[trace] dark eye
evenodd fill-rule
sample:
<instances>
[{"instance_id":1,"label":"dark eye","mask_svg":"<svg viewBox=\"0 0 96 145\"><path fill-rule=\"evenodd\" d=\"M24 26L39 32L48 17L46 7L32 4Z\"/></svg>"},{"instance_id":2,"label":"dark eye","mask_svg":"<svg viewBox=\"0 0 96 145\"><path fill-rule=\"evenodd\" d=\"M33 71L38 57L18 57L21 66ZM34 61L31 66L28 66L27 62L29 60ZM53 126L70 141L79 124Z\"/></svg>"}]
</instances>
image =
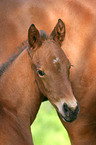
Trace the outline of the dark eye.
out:
<instances>
[{"instance_id":1,"label":"dark eye","mask_svg":"<svg viewBox=\"0 0 96 145\"><path fill-rule=\"evenodd\" d=\"M39 70L38 71L38 72L40 76L44 76L45 74L43 71Z\"/></svg>"}]
</instances>

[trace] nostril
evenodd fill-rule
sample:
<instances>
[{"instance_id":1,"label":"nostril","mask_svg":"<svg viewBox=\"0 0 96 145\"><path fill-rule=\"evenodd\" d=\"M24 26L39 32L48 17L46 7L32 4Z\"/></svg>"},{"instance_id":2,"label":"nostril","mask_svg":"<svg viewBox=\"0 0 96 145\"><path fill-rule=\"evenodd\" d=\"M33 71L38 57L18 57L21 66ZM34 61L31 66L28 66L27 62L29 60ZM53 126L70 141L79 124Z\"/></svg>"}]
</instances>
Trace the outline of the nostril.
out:
<instances>
[{"instance_id":1,"label":"nostril","mask_svg":"<svg viewBox=\"0 0 96 145\"><path fill-rule=\"evenodd\" d=\"M65 102L63 105L63 110L67 117L68 116L69 117L70 116L70 112L71 110Z\"/></svg>"},{"instance_id":2,"label":"nostril","mask_svg":"<svg viewBox=\"0 0 96 145\"><path fill-rule=\"evenodd\" d=\"M66 113L69 109L67 104L65 103L64 102L63 107L63 108Z\"/></svg>"},{"instance_id":3,"label":"nostril","mask_svg":"<svg viewBox=\"0 0 96 145\"><path fill-rule=\"evenodd\" d=\"M79 112L79 107L78 102L76 107L73 111L73 108L71 108L65 103L64 103L62 108L64 113L64 117L61 113L61 115L64 119L65 121L70 122L74 121L76 119Z\"/></svg>"}]
</instances>

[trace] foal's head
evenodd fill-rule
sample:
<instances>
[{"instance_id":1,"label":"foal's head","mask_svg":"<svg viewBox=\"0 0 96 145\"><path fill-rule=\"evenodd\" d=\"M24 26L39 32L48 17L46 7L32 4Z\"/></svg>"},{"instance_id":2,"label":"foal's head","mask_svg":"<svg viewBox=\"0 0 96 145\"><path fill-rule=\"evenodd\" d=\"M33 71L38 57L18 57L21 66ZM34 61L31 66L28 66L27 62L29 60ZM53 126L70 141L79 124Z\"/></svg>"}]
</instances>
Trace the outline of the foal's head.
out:
<instances>
[{"instance_id":1,"label":"foal's head","mask_svg":"<svg viewBox=\"0 0 96 145\"><path fill-rule=\"evenodd\" d=\"M39 32L33 24L30 27L28 33L29 49L29 53L32 59L32 67L34 71L36 79L37 82L40 89L44 96L46 96L56 109L66 122L71 122L76 119L79 109L78 104L72 92L72 89L69 80L69 74L71 66L70 62L61 48L61 45L64 39L65 33L65 27L63 22L59 19L57 24L52 32L50 36L47 36L45 32L43 31L42 30L40 34Z\"/></svg>"}]
</instances>

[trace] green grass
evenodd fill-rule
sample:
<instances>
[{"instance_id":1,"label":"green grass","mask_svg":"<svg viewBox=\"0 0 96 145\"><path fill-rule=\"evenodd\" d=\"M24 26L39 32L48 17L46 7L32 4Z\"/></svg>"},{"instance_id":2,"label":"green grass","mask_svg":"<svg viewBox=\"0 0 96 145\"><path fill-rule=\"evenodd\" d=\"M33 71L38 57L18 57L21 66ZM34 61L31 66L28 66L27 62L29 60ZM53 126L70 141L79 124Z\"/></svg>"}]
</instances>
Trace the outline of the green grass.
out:
<instances>
[{"instance_id":1,"label":"green grass","mask_svg":"<svg viewBox=\"0 0 96 145\"><path fill-rule=\"evenodd\" d=\"M43 102L41 106L38 114L32 126L31 127L32 133L34 144L35 145L70 145L70 143L67 132L66 131L61 123L55 110L49 102Z\"/></svg>"}]
</instances>

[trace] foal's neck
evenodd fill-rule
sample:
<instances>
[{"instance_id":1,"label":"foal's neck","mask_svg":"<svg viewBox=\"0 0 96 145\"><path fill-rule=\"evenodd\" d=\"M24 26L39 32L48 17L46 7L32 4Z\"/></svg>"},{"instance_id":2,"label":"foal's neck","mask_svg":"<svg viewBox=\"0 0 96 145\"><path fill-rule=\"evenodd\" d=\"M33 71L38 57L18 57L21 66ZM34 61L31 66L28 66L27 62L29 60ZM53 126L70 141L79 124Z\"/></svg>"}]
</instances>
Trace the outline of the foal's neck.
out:
<instances>
[{"instance_id":1,"label":"foal's neck","mask_svg":"<svg viewBox=\"0 0 96 145\"><path fill-rule=\"evenodd\" d=\"M5 71L0 80L0 100L1 104L3 101L3 106L6 108L7 105L7 110L14 110L16 111L11 113L13 113L20 118L28 125L30 126L30 125L34 120L38 111L41 101L40 93L38 89L37 85L35 81L34 73L31 67L31 60L26 50L24 50L16 60L11 64L9 68ZM10 105L10 109L9 107Z\"/></svg>"}]
</instances>

